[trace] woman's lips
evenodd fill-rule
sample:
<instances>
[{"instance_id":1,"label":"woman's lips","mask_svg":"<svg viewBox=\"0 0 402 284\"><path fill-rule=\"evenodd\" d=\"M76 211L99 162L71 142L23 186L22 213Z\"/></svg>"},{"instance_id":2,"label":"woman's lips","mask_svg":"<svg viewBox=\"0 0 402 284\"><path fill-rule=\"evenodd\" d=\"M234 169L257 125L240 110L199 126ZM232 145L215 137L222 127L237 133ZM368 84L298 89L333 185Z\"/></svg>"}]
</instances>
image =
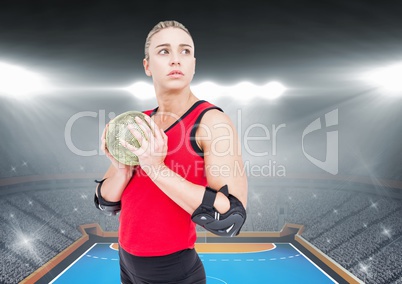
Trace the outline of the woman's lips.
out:
<instances>
[{"instance_id":1,"label":"woman's lips","mask_svg":"<svg viewBox=\"0 0 402 284\"><path fill-rule=\"evenodd\" d=\"M179 70L172 70L168 75L169 77L176 78L182 77L184 74Z\"/></svg>"}]
</instances>

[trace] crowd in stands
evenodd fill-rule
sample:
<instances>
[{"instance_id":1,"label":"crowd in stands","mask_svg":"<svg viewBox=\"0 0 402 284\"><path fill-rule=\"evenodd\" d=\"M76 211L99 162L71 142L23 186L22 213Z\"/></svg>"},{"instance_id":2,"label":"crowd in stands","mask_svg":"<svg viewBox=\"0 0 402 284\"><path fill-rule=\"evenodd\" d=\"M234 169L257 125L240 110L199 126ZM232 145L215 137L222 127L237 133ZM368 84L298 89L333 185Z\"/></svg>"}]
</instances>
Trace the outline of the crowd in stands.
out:
<instances>
[{"instance_id":1,"label":"crowd in stands","mask_svg":"<svg viewBox=\"0 0 402 284\"><path fill-rule=\"evenodd\" d=\"M74 155L65 151L53 152L46 152L38 154L37 152L25 153L21 156L13 155L9 157L3 157L0 160L0 178L6 178L26 176L33 175L73 173L80 173L105 172L110 163L108 161L104 156L96 155L89 157ZM11 148L10 150L11 154L13 151Z\"/></svg>"},{"instance_id":2,"label":"crowd in stands","mask_svg":"<svg viewBox=\"0 0 402 284\"><path fill-rule=\"evenodd\" d=\"M341 188L328 189L311 186L304 187L284 186L252 186L249 191L248 216L243 231L279 231L286 222L306 225L302 236L338 263L367 283L401 283L402 272L402 203L400 199ZM32 190L1 195L0 204L1 208L0 215L1 231L0 252L2 256L3 269L0 275L0 283L15 283L23 279L39 268L82 236L78 229L78 225L97 223L106 231L118 231L118 216L105 216L93 206L94 187L81 187L71 186L71 188Z\"/></svg>"},{"instance_id":3,"label":"crowd in stands","mask_svg":"<svg viewBox=\"0 0 402 284\"><path fill-rule=\"evenodd\" d=\"M19 256L8 250L9 249L0 248L0 254L2 257L1 261L3 269L1 274L0 272L0 283L18 283L24 279L30 272L35 270L35 267L33 267L27 262L21 260Z\"/></svg>"},{"instance_id":4,"label":"crowd in stands","mask_svg":"<svg viewBox=\"0 0 402 284\"><path fill-rule=\"evenodd\" d=\"M352 273L356 275L366 283L371 284L384 284L389 283L402 284L402 262L401 258L402 252L402 238L400 237L388 245L381 249L377 249L376 253L372 254L368 259L357 264L350 269Z\"/></svg>"},{"instance_id":5,"label":"crowd in stands","mask_svg":"<svg viewBox=\"0 0 402 284\"><path fill-rule=\"evenodd\" d=\"M280 229L279 227L277 215L279 211L278 203L280 195L280 189L276 187L268 188L259 187L252 190L250 190L249 193L247 210L248 212L246 222L242 230L255 231L277 231Z\"/></svg>"},{"instance_id":6,"label":"crowd in stands","mask_svg":"<svg viewBox=\"0 0 402 284\"><path fill-rule=\"evenodd\" d=\"M357 234L341 244L339 246L328 253L329 256L335 259L345 268L349 268L359 262L360 260L365 259L371 256L379 250L389 244L394 240L392 237L394 235L398 236L402 235L402 227L401 212L400 210L385 218L379 223L370 224L364 231L364 233Z\"/></svg>"},{"instance_id":7,"label":"crowd in stands","mask_svg":"<svg viewBox=\"0 0 402 284\"><path fill-rule=\"evenodd\" d=\"M387 228L386 224L384 222L388 219L382 220L397 210L395 214L400 215L401 204L396 201L392 201L385 199L381 199L376 202L382 205L376 208L371 205L357 213L345 217L333 228L326 231L319 237L311 241L315 245L319 246L324 253L328 253L357 236L362 232L369 232L371 228L378 224Z\"/></svg>"},{"instance_id":8,"label":"crowd in stands","mask_svg":"<svg viewBox=\"0 0 402 284\"><path fill-rule=\"evenodd\" d=\"M323 217L332 212L333 208L336 208L345 202L350 198L351 194L349 191L338 190L334 189L319 189L307 187L308 188L294 188L283 188L284 197L287 199L286 202L288 207L288 211L286 215L286 221L299 224L310 224L314 225L323 220Z\"/></svg>"}]
</instances>

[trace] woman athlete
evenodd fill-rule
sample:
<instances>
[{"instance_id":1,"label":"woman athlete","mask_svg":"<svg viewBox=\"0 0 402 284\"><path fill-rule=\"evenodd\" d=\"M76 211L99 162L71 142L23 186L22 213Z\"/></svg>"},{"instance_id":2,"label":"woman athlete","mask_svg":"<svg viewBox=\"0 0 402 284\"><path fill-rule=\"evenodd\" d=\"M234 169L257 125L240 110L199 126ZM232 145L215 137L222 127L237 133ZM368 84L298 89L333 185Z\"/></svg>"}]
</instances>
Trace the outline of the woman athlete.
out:
<instances>
[{"instance_id":1,"label":"woman athlete","mask_svg":"<svg viewBox=\"0 0 402 284\"><path fill-rule=\"evenodd\" d=\"M137 122L145 133L145 138L134 128L128 127L132 133L139 141L141 146L137 148L122 141L122 145L138 156L140 165L132 167L121 164L113 158L106 147L105 139L106 127L102 137L102 149L111 161L111 165L97 188L95 202L98 208L115 212L121 210L119 218L119 250L121 283L164 283L187 284L207 283L203 265L194 249L196 238L196 223L219 236L234 236L238 234L246 218L247 188L247 179L244 173L239 140L234 126L230 118L218 107L195 96L189 87L195 72L194 42L189 32L181 23L174 21L165 21L157 24L148 34L145 45L145 56L143 64L146 75L152 77L157 101L158 107L144 112L146 123L138 118Z\"/></svg>"}]
</instances>

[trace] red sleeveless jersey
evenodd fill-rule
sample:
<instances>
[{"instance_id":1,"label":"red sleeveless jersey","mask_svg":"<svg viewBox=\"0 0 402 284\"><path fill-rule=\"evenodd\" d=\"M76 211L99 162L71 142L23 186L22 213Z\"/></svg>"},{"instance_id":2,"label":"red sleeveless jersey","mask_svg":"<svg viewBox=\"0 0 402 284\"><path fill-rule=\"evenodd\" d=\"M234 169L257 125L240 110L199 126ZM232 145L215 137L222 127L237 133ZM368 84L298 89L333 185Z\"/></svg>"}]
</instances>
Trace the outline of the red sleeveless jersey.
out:
<instances>
[{"instance_id":1,"label":"red sleeveless jersey","mask_svg":"<svg viewBox=\"0 0 402 284\"><path fill-rule=\"evenodd\" d=\"M137 166L131 179L124 191L121 200L121 205L119 232L119 244L126 251L137 256L160 256L170 254L188 248L193 248L196 240L196 231L190 215L160 190L139 166ZM206 101L198 101L179 119L171 126L165 132L168 137L168 151L165 161L166 166L190 182L203 186L207 186L203 155L195 141L195 131L204 113L211 109L220 109ZM157 109L143 112L151 116L155 113Z\"/></svg>"}]
</instances>

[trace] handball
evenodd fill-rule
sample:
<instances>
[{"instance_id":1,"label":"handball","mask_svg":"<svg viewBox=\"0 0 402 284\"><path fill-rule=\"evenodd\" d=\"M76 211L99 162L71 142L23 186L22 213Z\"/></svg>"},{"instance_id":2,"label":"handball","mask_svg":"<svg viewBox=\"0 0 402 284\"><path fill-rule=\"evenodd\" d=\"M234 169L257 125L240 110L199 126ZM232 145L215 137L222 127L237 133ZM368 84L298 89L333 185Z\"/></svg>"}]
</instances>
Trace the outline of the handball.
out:
<instances>
[{"instance_id":1,"label":"handball","mask_svg":"<svg viewBox=\"0 0 402 284\"><path fill-rule=\"evenodd\" d=\"M130 131L127 127L130 124L141 133L144 138L145 134L134 119L138 116L149 126L149 125L144 118L147 115L138 111L127 111L115 117L109 124L108 128L106 132L106 146L111 155L119 162L126 165L134 166L139 164L139 160L137 156L126 148L122 146L120 141L124 141L123 140L136 147L140 146L139 142Z\"/></svg>"}]
</instances>

